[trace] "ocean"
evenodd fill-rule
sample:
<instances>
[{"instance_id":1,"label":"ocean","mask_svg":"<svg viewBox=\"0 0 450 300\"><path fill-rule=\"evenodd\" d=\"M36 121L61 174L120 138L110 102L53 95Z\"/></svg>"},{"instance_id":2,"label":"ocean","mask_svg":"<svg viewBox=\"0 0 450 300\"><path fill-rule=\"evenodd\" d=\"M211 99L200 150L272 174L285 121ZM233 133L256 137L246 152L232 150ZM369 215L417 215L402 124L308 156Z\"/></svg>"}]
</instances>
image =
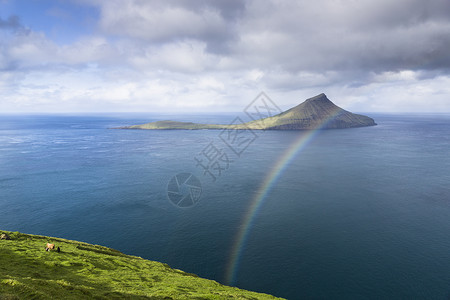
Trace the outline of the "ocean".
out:
<instances>
[{"instance_id":1,"label":"ocean","mask_svg":"<svg viewBox=\"0 0 450 300\"><path fill-rule=\"evenodd\" d=\"M450 114L368 114L379 124L373 127L316 131L254 131L241 136L218 130L181 131L119 130L110 128L164 119L184 121L230 123L236 115L161 116L138 114L106 115L0 115L0 229L72 239L111 247L128 254L166 263L173 267L227 284L291 299L450 299Z\"/></svg>"}]
</instances>

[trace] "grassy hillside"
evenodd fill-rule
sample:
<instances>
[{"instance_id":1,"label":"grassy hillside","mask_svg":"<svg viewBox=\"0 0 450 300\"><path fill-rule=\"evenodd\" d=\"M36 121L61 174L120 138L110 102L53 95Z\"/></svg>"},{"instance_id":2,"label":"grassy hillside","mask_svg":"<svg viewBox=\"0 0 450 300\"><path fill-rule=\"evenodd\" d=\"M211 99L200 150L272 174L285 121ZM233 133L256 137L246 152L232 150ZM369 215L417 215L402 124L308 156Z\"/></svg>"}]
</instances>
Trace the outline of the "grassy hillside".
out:
<instances>
[{"instance_id":1,"label":"grassy hillside","mask_svg":"<svg viewBox=\"0 0 450 300\"><path fill-rule=\"evenodd\" d=\"M62 239L4 231L0 231L0 235L6 232L12 240L0 240L0 299L88 299L92 298L99 299L277 299L272 296L243 290L222 285L214 281L200 278L195 275L171 268L165 264L146 260L139 257L126 255L116 250L96 245ZM44 248L47 242L54 243L56 247L60 246L61 252L53 251L46 252Z\"/></svg>"},{"instance_id":2,"label":"grassy hillside","mask_svg":"<svg viewBox=\"0 0 450 300\"><path fill-rule=\"evenodd\" d=\"M127 127L122 127L128 129L156 129L160 130L171 129L191 130L212 129L222 129L229 126L225 125L205 124L201 124L189 122L166 121L155 121L157 122L148 123L140 125L135 125Z\"/></svg>"}]
</instances>

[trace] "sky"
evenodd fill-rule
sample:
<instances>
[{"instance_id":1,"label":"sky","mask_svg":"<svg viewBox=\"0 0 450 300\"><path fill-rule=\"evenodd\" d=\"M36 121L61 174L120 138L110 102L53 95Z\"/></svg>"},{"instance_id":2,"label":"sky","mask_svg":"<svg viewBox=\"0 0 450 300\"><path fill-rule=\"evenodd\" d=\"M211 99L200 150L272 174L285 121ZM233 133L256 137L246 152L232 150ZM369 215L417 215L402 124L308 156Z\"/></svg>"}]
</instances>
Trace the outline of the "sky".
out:
<instances>
[{"instance_id":1,"label":"sky","mask_svg":"<svg viewBox=\"0 0 450 300\"><path fill-rule=\"evenodd\" d=\"M315 95L325 93L335 104L354 112L450 112L450 0L297 0L107 0L0 0L0 113L34 112L39 113L120 112L213 113L242 111L262 90L282 109L290 108Z\"/></svg>"}]
</instances>

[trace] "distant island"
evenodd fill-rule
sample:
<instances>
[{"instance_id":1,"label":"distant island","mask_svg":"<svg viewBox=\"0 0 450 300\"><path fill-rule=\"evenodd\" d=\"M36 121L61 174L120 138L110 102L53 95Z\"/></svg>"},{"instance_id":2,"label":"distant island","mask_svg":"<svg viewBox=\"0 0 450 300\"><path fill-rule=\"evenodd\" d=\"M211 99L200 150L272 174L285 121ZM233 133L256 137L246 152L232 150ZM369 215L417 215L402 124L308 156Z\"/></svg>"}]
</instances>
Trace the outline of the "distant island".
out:
<instances>
[{"instance_id":1,"label":"distant island","mask_svg":"<svg viewBox=\"0 0 450 300\"><path fill-rule=\"evenodd\" d=\"M338 129L371 126L377 125L372 118L362 115L352 113L337 106L323 93L306 100L300 104L288 110L273 116L252 121L246 123L226 125L216 124L201 124L189 122L165 121L158 121L144 124L121 127L116 129L136 129L159 130L190 130L213 129L232 129L273 130L303 130L326 129Z\"/></svg>"}]
</instances>

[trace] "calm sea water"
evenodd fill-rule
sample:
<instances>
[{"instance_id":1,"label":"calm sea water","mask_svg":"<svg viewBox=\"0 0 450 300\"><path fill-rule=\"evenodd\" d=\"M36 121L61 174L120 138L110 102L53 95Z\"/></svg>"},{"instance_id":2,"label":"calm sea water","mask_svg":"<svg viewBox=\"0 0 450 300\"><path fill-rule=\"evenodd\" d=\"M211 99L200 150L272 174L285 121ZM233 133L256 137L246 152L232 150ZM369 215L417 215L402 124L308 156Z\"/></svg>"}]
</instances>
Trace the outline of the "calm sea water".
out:
<instances>
[{"instance_id":1,"label":"calm sea water","mask_svg":"<svg viewBox=\"0 0 450 300\"><path fill-rule=\"evenodd\" d=\"M379 125L374 127L319 132L302 151L298 152L267 196L255 218L242 254L235 282L237 286L293 299L448 299L450 295L450 115L372 115ZM281 131L258 133L258 137L239 157L230 155L231 162L214 183L196 164L194 157L212 143L220 144L220 131L150 131L112 130L107 128L151 121L156 117L131 115L115 116L50 116L0 115L0 229L68 238L111 247L130 254L167 263L173 267L223 282L234 242L253 197L279 158L304 132ZM198 205L187 209L180 209L168 201L167 184L172 177L181 172L192 172L201 182L204 191ZM167 119L190 120L201 122L231 122L234 115L222 116L168 116Z\"/></svg>"}]
</instances>

